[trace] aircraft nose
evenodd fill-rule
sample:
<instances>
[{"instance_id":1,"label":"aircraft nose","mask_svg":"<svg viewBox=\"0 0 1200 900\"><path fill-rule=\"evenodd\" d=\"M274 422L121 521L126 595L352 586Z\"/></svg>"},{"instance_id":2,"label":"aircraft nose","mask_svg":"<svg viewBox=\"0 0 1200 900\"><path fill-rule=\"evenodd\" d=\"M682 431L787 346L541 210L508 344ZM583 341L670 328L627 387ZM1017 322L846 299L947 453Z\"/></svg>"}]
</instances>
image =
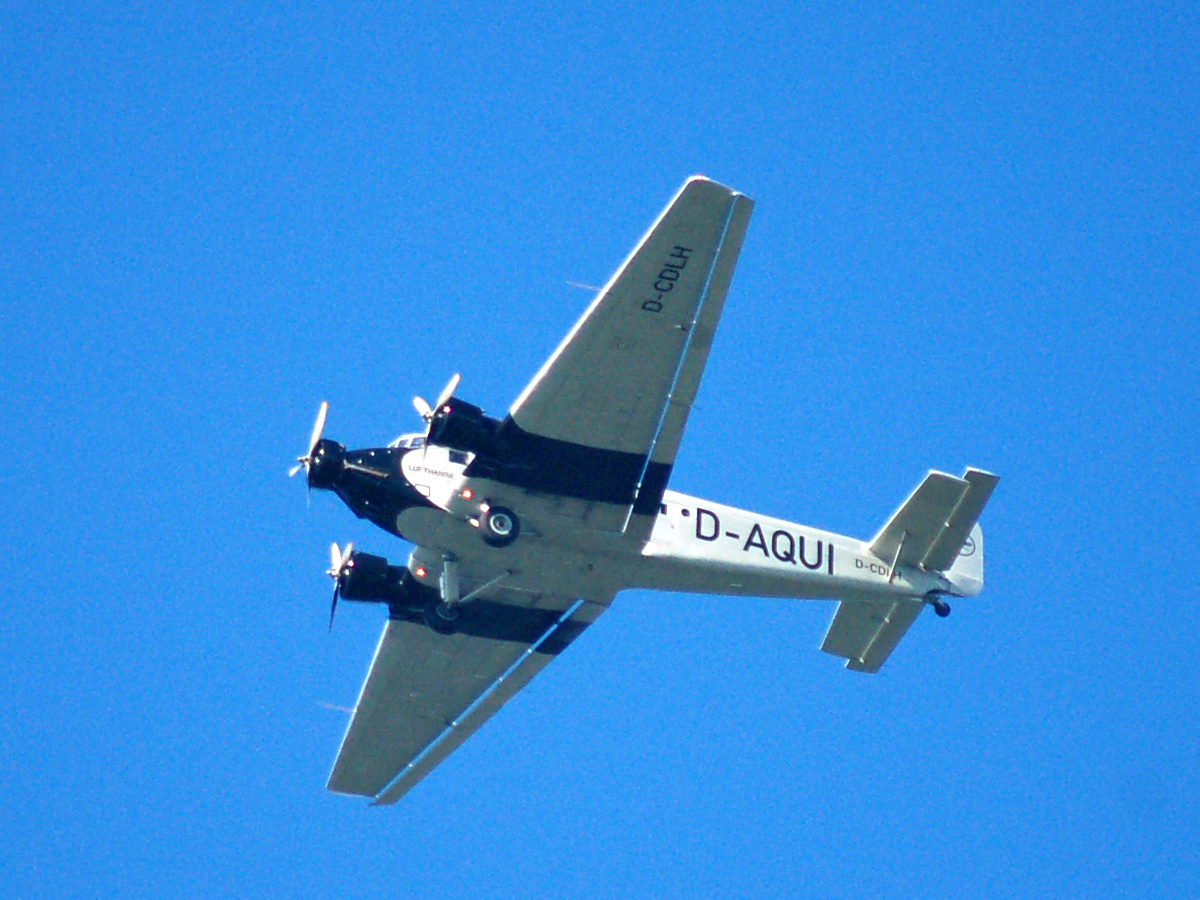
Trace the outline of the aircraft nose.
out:
<instances>
[{"instance_id":1,"label":"aircraft nose","mask_svg":"<svg viewBox=\"0 0 1200 900\"><path fill-rule=\"evenodd\" d=\"M321 439L318 443L311 456L311 462L308 472L308 483L311 488L328 489L334 485L344 470L345 449L343 445L327 439Z\"/></svg>"}]
</instances>

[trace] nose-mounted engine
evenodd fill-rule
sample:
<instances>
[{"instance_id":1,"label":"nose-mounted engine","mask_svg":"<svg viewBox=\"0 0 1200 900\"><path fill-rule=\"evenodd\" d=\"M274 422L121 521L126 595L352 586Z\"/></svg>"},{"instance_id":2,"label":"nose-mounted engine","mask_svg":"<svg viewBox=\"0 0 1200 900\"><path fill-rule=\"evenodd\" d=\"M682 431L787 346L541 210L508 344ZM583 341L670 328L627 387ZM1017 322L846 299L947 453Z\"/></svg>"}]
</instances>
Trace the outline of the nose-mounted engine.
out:
<instances>
[{"instance_id":1,"label":"nose-mounted engine","mask_svg":"<svg viewBox=\"0 0 1200 900\"><path fill-rule=\"evenodd\" d=\"M399 459L403 452L390 447L349 450L340 443L321 437L329 405L323 402L320 407L307 451L290 470L291 476L304 469L308 487L332 491L360 518L365 518L386 531L403 537L397 529L398 514L413 506L431 506L430 502L400 474Z\"/></svg>"},{"instance_id":2,"label":"nose-mounted engine","mask_svg":"<svg viewBox=\"0 0 1200 900\"><path fill-rule=\"evenodd\" d=\"M341 443L321 438L328 411L328 402L321 402L307 453L297 459L297 463L289 472L289 476L294 476L303 468L306 472L306 480L310 488L333 489L338 485L344 472L351 470L362 473L378 480L387 479L388 473L363 461L363 456L373 456L376 451L363 451L348 455L345 447Z\"/></svg>"},{"instance_id":3,"label":"nose-mounted engine","mask_svg":"<svg viewBox=\"0 0 1200 900\"><path fill-rule=\"evenodd\" d=\"M307 452L302 456L297 458L297 463L289 472L289 476L294 476L303 468L306 472L308 487L329 488L335 483L344 466L345 456L345 448L336 442L321 439L328 412L329 404L323 401L319 408Z\"/></svg>"},{"instance_id":4,"label":"nose-mounted engine","mask_svg":"<svg viewBox=\"0 0 1200 900\"><path fill-rule=\"evenodd\" d=\"M310 452L307 462L307 482L309 487L321 489L329 489L335 484L345 468L345 447L338 442L321 438Z\"/></svg>"}]
</instances>

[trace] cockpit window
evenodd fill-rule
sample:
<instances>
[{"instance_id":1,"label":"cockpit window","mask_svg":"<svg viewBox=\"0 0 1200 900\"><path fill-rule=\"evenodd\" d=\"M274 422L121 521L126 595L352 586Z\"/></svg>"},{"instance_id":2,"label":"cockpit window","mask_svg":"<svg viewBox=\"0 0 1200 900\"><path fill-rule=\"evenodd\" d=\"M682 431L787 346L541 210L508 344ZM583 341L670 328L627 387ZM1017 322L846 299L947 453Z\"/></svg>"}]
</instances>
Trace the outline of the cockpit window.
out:
<instances>
[{"instance_id":1,"label":"cockpit window","mask_svg":"<svg viewBox=\"0 0 1200 900\"><path fill-rule=\"evenodd\" d=\"M419 448L425 446L425 437L422 435L402 435L391 442L388 446L392 448L404 449Z\"/></svg>"},{"instance_id":2,"label":"cockpit window","mask_svg":"<svg viewBox=\"0 0 1200 900\"><path fill-rule=\"evenodd\" d=\"M454 450L449 450L449 461L452 463L461 464L465 465L468 461L466 453Z\"/></svg>"}]
</instances>

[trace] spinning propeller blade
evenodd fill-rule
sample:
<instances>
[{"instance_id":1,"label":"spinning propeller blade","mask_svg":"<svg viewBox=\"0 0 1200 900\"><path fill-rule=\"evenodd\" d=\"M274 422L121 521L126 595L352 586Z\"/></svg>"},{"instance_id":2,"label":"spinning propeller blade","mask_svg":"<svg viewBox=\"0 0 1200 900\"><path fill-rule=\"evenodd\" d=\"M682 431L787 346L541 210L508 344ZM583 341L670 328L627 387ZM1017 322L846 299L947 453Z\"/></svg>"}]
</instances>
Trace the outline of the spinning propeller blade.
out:
<instances>
[{"instance_id":1,"label":"spinning propeller blade","mask_svg":"<svg viewBox=\"0 0 1200 900\"><path fill-rule=\"evenodd\" d=\"M342 579L353 556L353 543L349 542L344 551L340 550L337 543L333 543L330 550L331 562L331 568L326 572L334 579L334 588L329 621L329 632L331 630L342 583Z\"/></svg>"},{"instance_id":2,"label":"spinning propeller blade","mask_svg":"<svg viewBox=\"0 0 1200 900\"><path fill-rule=\"evenodd\" d=\"M447 383L432 406L420 396L414 396L413 401L414 408L426 423L430 421L435 411L445 404L453 394L461 379L460 374L455 373Z\"/></svg>"},{"instance_id":3,"label":"spinning propeller blade","mask_svg":"<svg viewBox=\"0 0 1200 900\"><path fill-rule=\"evenodd\" d=\"M446 384L434 405L433 410L439 409L451 398L461 379L460 374L455 373Z\"/></svg>"},{"instance_id":4,"label":"spinning propeller blade","mask_svg":"<svg viewBox=\"0 0 1200 900\"><path fill-rule=\"evenodd\" d=\"M326 419L329 406L328 402L322 401L319 408L307 453L297 459L297 464L289 470L289 477L293 476L303 469L308 470L312 462L314 452L321 438Z\"/></svg>"}]
</instances>

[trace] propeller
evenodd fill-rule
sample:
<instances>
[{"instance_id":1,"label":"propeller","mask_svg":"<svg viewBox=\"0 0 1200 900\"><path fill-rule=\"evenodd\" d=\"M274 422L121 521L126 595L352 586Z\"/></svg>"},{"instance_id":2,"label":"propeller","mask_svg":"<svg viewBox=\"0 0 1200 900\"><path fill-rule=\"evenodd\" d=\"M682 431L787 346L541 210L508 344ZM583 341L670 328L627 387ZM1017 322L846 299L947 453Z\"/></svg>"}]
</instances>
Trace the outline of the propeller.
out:
<instances>
[{"instance_id":1,"label":"propeller","mask_svg":"<svg viewBox=\"0 0 1200 900\"><path fill-rule=\"evenodd\" d=\"M322 435L329 406L328 402L322 401L319 408L307 453L297 459L297 464L289 470L289 477L293 477L302 469L308 471L312 464L315 451Z\"/></svg>"},{"instance_id":2,"label":"propeller","mask_svg":"<svg viewBox=\"0 0 1200 900\"><path fill-rule=\"evenodd\" d=\"M420 396L414 396L413 401L414 407L423 420L428 424L431 420L435 411L439 409L451 398L461 379L460 374L456 373L450 378L432 407Z\"/></svg>"},{"instance_id":3,"label":"propeller","mask_svg":"<svg viewBox=\"0 0 1200 900\"><path fill-rule=\"evenodd\" d=\"M336 542L331 545L331 567L327 572L334 580L334 589L330 613L329 631L331 631L334 617L343 579L352 563L353 555L353 543L349 542L343 551Z\"/></svg>"}]
</instances>

